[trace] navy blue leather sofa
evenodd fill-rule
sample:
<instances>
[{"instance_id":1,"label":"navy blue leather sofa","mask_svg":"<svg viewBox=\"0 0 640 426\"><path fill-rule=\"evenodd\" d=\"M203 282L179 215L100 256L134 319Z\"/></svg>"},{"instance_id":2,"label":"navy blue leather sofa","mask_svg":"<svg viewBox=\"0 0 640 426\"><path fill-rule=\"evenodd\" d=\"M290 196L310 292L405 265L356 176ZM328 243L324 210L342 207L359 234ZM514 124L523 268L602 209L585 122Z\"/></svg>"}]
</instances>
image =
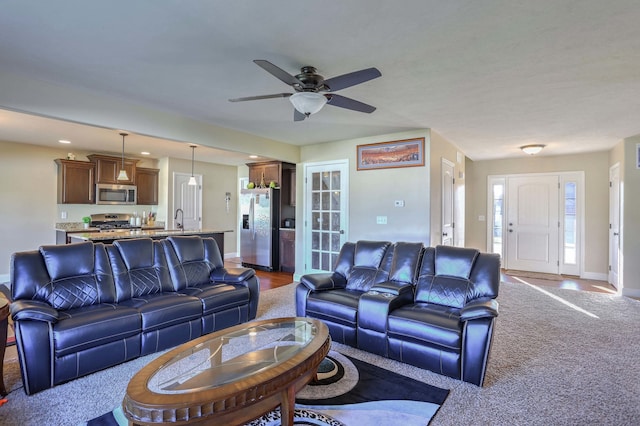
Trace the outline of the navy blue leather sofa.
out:
<instances>
[{"instance_id":1,"label":"navy blue leather sofa","mask_svg":"<svg viewBox=\"0 0 640 426\"><path fill-rule=\"evenodd\" d=\"M498 307L497 300L500 278L500 257L495 254L482 253L474 249L444 246L425 247L420 243L373 241L347 242L342 248L332 273L303 275L296 289L296 315L318 318L327 324L333 340L351 346L480 386L484 380Z\"/></svg>"},{"instance_id":2,"label":"navy blue leather sofa","mask_svg":"<svg viewBox=\"0 0 640 426\"><path fill-rule=\"evenodd\" d=\"M11 259L12 318L15 326L16 342L25 392L29 395L90 373L148 354L175 346L211 332L255 319L259 296L259 283L254 270L246 268L225 269L218 246L213 239L196 236L173 236L165 240L137 239L117 240L111 245L90 242L65 245L43 246L33 251L14 253Z\"/></svg>"}]
</instances>

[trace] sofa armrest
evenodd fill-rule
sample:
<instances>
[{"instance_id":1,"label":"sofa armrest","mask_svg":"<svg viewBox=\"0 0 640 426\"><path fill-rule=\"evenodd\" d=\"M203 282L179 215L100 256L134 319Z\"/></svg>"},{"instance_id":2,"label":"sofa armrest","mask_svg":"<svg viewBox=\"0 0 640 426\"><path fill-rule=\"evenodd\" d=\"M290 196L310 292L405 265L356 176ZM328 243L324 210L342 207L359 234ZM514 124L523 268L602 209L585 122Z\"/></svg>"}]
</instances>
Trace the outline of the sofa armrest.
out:
<instances>
[{"instance_id":1,"label":"sofa armrest","mask_svg":"<svg viewBox=\"0 0 640 426\"><path fill-rule=\"evenodd\" d=\"M58 320L58 311L44 302L31 300L20 300L12 303L10 307L11 314L14 321L27 320L46 321L44 322L56 323Z\"/></svg>"},{"instance_id":2,"label":"sofa armrest","mask_svg":"<svg viewBox=\"0 0 640 426\"><path fill-rule=\"evenodd\" d=\"M217 268L212 270L210 274L210 280L213 282L218 282L230 284L237 283L239 284L244 282L255 276L255 270L251 268Z\"/></svg>"},{"instance_id":3,"label":"sofa armrest","mask_svg":"<svg viewBox=\"0 0 640 426\"><path fill-rule=\"evenodd\" d=\"M461 308L460 313L460 321L466 321L483 318L492 318L498 316L498 303L495 299L487 298L479 298L471 301Z\"/></svg>"},{"instance_id":4,"label":"sofa armrest","mask_svg":"<svg viewBox=\"0 0 640 426\"><path fill-rule=\"evenodd\" d=\"M371 289L367 292L373 294L380 293L391 296L397 296L404 295L409 292L412 292L413 288L412 284L401 282L388 281L386 282L378 283L371 287ZM414 300L412 296L410 301Z\"/></svg>"},{"instance_id":5,"label":"sofa armrest","mask_svg":"<svg viewBox=\"0 0 640 426\"><path fill-rule=\"evenodd\" d=\"M329 290L334 289L346 288L346 279L342 275L334 273L325 273L323 274L308 274L301 277L300 283L304 285L309 289L313 291Z\"/></svg>"}]
</instances>

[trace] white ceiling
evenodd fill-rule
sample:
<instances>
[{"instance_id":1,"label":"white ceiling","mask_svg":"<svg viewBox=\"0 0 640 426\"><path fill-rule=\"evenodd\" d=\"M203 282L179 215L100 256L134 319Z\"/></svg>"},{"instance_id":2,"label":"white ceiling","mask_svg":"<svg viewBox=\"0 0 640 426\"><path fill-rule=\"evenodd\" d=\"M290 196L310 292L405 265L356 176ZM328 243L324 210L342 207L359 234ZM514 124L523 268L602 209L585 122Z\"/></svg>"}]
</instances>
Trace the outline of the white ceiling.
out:
<instances>
[{"instance_id":1,"label":"white ceiling","mask_svg":"<svg viewBox=\"0 0 640 426\"><path fill-rule=\"evenodd\" d=\"M0 71L106 96L298 146L428 127L452 142L474 160L521 156L518 146L533 143L547 144L542 156L609 149L623 138L640 134L640 3L636 0L486 0L406 0L400 1L366 0L307 2L280 0L206 1L152 0L89 2L81 0L45 1L4 1L0 15ZM326 78L373 66L381 71L382 77L338 93L378 107L373 114L365 114L329 106L302 122L293 123L293 109L286 98L230 104L229 98L287 92L290 88L254 64L253 59L265 59L295 75L303 65L312 65ZM102 138L120 149L112 129L89 128L75 123L52 124L48 119L3 111L0 139L53 145L61 138ZM186 145L131 135L126 152L151 151L153 156L191 157ZM230 154L226 161L220 152L211 153L220 162L245 163L247 153ZM11 109L12 105L0 94L0 107Z\"/></svg>"}]
</instances>

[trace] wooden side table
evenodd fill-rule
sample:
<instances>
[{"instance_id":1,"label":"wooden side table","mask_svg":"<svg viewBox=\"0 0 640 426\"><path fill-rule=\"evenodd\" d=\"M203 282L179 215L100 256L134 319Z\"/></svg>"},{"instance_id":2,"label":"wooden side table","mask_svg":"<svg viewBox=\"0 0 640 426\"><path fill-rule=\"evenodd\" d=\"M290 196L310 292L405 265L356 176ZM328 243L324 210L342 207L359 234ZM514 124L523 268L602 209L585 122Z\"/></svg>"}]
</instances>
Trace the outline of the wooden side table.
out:
<instances>
[{"instance_id":1,"label":"wooden side table","mask_svg":"<svg viewBox=\"0 0 640 426\"><path fill-rule=\"evenodd\" d=\"M6 346L7 338L8 325L9 309L9 301L5 297L0 294L0 395L4 397L7 393L4 383L3 376L3 372L4 358Z\"/></svg>"}]
</instances>

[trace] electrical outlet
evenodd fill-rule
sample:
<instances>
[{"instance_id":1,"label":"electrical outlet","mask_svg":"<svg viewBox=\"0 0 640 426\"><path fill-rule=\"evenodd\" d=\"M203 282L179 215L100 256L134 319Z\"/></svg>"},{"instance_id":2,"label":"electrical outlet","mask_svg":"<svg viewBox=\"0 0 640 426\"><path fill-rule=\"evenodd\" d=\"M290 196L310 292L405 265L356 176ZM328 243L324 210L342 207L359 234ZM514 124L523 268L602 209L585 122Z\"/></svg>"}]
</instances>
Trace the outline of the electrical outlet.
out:
<instances>
[{"instance_id":1,"label":"electrical outlet","mask_svg":"<svg viewBox=\"0 0 640 426\"><path fill-rule=\"evenodd\" d=\"M379 224L387 224L387 216L377 216L376 219L376 223Z\"/></svg>"},{"instance_id":2,"label":"electrical outlet","mask_svg":"<svg viewBox=\"0 0 640 426\"><path fill-rule=\"evenodd\" d=\"M479 215L478 218L479 221L485 221L485 216L483 215Z\"/></svg>"},{"instance_id":3,"label":"electrical outlet","mask_svg":"<svg viewBox=\"0 0 640 426\"><path fill-rule=\"evenodd\" d=\"M61 219L67 219L67 212L65 211L61 211Z\"/></svg>"}]
</instances>

